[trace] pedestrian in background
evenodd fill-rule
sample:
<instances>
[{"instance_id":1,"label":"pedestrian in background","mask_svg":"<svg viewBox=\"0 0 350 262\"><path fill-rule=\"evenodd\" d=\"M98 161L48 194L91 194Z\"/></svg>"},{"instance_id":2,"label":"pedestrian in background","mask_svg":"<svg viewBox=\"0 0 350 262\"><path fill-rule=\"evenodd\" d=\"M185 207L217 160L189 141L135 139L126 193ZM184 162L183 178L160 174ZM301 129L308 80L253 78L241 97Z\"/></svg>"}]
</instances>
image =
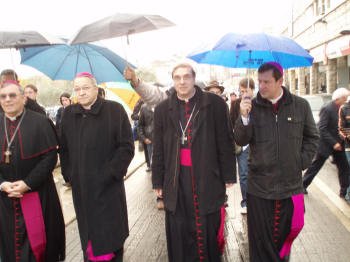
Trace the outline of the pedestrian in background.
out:
<instances>
[{"instance_id":1,"label":"pedestrian in background","mask_svg":"<svg viewBox=\"0 0 350 262\"><path fill-rule=\"evenodd\" d=\"M240 204L241 208L240 213L245 215L247 212L247 187L248 167L249 145L241 146L235 145L236 151L236 157L238 165L238 170L242 200ZM242 78L239 83L239 91L240 97L232 102L231 101L230 114L231 121L233 125L240 116L240 104L243 96L247 99L253 99L254 95L255 85L253 78Z\"/></svg>"},{"instance_id":2,"label":"pedestrian in background","mask_svg":"<svg viewBox=\"0 0 350 262\"><path fill-rule=\"evenodd\" d=\"M248 166L247 206L248 236L250 261L258 262L273 261L288 261L290 254L292 243L304 226L304 199L302 183L302 170L308 167L317 149L318 135L316 127L309 104L305 99L291 94L283 85L283 69L278 63L270 62L260 66L258 72L259 92L255 98L243 96L240 105L240 117L236 120L234 130L236 144L243 146L249 144L250 150L250 156Z\"/></svg>"},{"instance_id":3,"label":"pedestrian in background","mask_svg":"<svg viewBox=\"0 0 350 262\"><path fill-rule=\"evenodd\" d=\"M320 119L318 125L320 135L320 139L318 149L310 167L306 171L303 178L304 193L307 194L307 189L326 161L331 154L333 157L333 161L337 168L340 187L339 196L344 199L349 184L349 178L350 172L349 165L347 161L344 149L344 141L340 135L338 127L339 117L339 109L346 101L350 91L345 88L338 88L333 92L331 101L321 108L320 115Z\"/></svg>"},{"instance_id":4,"label":"pedestrian in background","mask_svg":"<svg viewBox=\"0 0 350 262\"><path fill-rule=\"evenodd\" d=\"M62 106L57 110L55 122L56 131L59 142L60 145L61 136L60 129L60 127L62 118L64 113L64 109L71 104L70 94L66 92L65 92L60 95L60 102ZM65 168L65 166L61 167L61 173L63 177L64 181L63 186L65 186L69 188L71 187L69 180L69 177L66 176L68 172L62 171L62 168ZM61 160L61 158L60 149L59 151L59 156Z\"/></svg>"}]
</instances>

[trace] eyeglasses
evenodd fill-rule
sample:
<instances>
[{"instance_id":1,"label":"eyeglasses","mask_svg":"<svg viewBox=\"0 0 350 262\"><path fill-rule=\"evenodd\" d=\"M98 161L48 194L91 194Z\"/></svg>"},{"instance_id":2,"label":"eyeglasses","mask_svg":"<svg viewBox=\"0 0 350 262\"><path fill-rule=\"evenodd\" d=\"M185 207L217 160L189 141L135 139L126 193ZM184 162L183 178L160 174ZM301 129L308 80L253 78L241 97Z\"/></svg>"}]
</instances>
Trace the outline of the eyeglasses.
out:
<instances>
[{"instance_id":1,"label":"eyeglasses","mask_svg":"<svg viewBox=\"0 0 350 262\"><path fill-rule=\"evenodd\" d=\"M77 93L81 91L87 91L93 87L90 86L85 86L81 87L77 87L73 88L73 90L76 94Z\"/></svg>"},{"instance_id":2,"label":"eyeglasses","mask_svg":"<svg viewBox=\"0 0 350 262\"><path fill-rule=\"evenodd\" d=\"M176 82L180 82L182 80L186 82L194 78L193 77L193 76L189 74L187 74L183 76L182 77L178 75L176 75L173 77L173 81Z\"/></svg>"},{"instance_id":3,"label":"eyeglasses","mask_svg":"<svg viewBox=\"0 0 350 262\"><path fill-rule=\"evenodd\" d=\"M0 96L0 100L6 100L7 97L11 98L9 99L14 99L19 95L15 93L10 93L8 94L1 94Z\"/></svg>"}]
</instances>

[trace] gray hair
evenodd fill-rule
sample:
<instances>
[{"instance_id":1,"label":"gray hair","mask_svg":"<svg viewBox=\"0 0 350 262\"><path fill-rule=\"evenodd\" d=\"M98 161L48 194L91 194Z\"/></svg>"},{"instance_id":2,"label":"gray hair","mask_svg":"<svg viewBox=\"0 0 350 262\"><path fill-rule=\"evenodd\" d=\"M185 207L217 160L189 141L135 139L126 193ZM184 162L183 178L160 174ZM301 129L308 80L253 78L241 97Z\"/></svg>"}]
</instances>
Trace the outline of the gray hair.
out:
<instances>
[{"instance_id":1,"label":"gray hair","mask_svg":"<svg viewBox=\"0 0 350 262\"><path fill-rule=\"evenodd\" d=\"M346 97L350 95L350 92L347 88L341 87L339 88L338 88L333 92L332 97L332 101L334 101L343 97Z\"/></svg>"},{"instance_id":2,"label":"gray hair","mask_svg":"<svg viewBox=\"0 0 350 262\"><path fill-rule=\"evenodd\" d=\"M24 95L24 88L19 84L15 84L17 83L10 81L12 82L8 81L9 82L5 81L0 87L1 89L10 85L15 85L17 86L19 91L21 95Z\"/></svg>"}]
</instances>

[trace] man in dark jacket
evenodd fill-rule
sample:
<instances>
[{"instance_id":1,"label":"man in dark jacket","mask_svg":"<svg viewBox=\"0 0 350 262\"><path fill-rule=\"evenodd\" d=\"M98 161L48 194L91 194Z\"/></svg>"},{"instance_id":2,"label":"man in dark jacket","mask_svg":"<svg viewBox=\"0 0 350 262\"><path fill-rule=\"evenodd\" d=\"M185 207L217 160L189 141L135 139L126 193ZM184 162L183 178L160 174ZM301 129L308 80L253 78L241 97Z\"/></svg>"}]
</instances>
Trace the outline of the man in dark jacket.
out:
<instances>
[{"instance_id":1,"label":"man in dark jacket","mask_svg":"<svg viewBox=\"0 0 350 262\"><path fill-rule=\"evenodd\" d=\"M320 134L320 139L318 149L315 157L313 160L311 165L304 175L303 179L304 193L307 193L307 188L310 184L330 155L332 155L338 170L338 175L340 187L339 197L345 198L347 188L349 185L349 178L350 172L344 149L344 141L340 135L339 136L338 123L339 118L338 115L339 109L345 102L350 92L345 88L337 88L332 95L332 101L321 108L318 126Z\"/></svg>"},{"instance_id":2,"label":"man in dark jacket","mask_svg":"<svg viewBox=\"0 0 350 262\"><path fill-rule=\"evenodd\" d=\"M152 183L157 195L164 198L164 202L166 214L166 230L169 261L220 261L220 254L223 249L223 243L224 207L226 188L236 182L235 171L235 159L233 149L233 138L232 127L229 120L227 104L219 96L201 91L199 87L195 86L195 72L189 64L180 64L174 68L172 75L176 92L156 107L154 117L154 147L152 169Z\"/></svg>"},{"instance_id":3,"label":"man in dark jacket","mask_svg":"<svg viewBox=\"0 0 350 262\"><path fill-rule=\"evenodd\" d=\"M283 69L279 64L272 62L261 65L258 71L259 91L256 97L252 100L243 96L240 106L241 117L235 122L235 141L241 146L249 144L250 150L247 196L247 208L248 230L250 261L286 261L289 256L292 243L302 229L304 222L304 209L302 179L302 170L308 167L317 148L318 134L309 104L306 100L291 94L286 88L282 87L283 77Z\"/></svg>"},{"instance_id":4,"label":"man in dark jacket","mask_svg":"<svg viewBox=\"0 0 350 262\"><path fill-rule=\"evenodd\" d=\"M74 80L74 90L79 104L72 105L66 108L61 123L61 159L62 171L67 172L71 183L74 206L76 212L81 244L85 259L96 261L122 261L123 255L123 244L129 233L125 191L123 179L134 154L134 145L132 137L131 128L126 112L120 104L98 97L98 89L95 78L90 73L80 73Z\"/></svg>"},{"instance_id":5,"label":"man in dark jacket","mask_svg":"<svg viewBox=\"0 0 350 262\"><path fill-rule=\"evenodd\" d=\"M154 118L154 107L152 107L144 103L141 107L140 112L137 130L139 139L139 142L143 144L147 166L147 172L150 172L152 154L153 150L153 142Z\"/></svg>"}]
</instances>

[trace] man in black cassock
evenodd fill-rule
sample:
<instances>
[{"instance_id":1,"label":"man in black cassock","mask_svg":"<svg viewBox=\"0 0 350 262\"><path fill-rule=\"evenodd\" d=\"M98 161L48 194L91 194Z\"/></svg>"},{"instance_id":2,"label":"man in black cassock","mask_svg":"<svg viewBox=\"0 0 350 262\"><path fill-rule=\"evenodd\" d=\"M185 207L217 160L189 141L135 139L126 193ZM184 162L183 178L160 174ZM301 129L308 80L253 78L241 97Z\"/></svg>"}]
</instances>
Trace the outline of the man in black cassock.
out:
<instances>
[{"instance_id":1,"label":"man in black cassock","mask_svg":"<svg viewBox=\"0 0 350 262\"><path fill-rule=\"evenodd\" d=\"M203 92L199 87L195 86L195 72L189 64L180 64L174 68L172 75L176 92L156 107L154 117L154 147L152 167L152 183L158 197L163 197L166 215L166 232L169 261L219 261L224 247L224 238L223 234L224 226L226 188L236 182L234 149L232 127L229 120L228 107L221 97L211 93Z\"/></svg>"},{"instance_id":2,"label":"man in black cassock","mask_svg":"<svg viewBox=\"0 0 350 262\"><path fill-rule=\"evenodd\" d=\"M46 117L24 108L25 100L22 87L15 81L9 80L2 83L0 90L0 102L4 112L0 114L0 146L1 150L0 167L0 253L1 261L8 262L61 261L65 260L65 227L62 213L52 174L57 160L57 142L53 127Z\"/></svg>"},{"instance_id":3,"label":"man in black cassock","mask_svg":"<svg viewBox=\"0 0 350 262\"><path fill-rule=\"evenodd\" d=\"M123 261L123 244L129 233L125 191L123 179L134 154L134 144L130 124L126 113L122 106L118 103L98 97L98 89L95 78L90 73L80 73L74 80L74 85L73 89L79 103L66 107L61 123L61 163L63 172L68 172L64 176L69 177L72 188L73 199L84 257L90 261Z\"/></svg>"}]
</instances>

